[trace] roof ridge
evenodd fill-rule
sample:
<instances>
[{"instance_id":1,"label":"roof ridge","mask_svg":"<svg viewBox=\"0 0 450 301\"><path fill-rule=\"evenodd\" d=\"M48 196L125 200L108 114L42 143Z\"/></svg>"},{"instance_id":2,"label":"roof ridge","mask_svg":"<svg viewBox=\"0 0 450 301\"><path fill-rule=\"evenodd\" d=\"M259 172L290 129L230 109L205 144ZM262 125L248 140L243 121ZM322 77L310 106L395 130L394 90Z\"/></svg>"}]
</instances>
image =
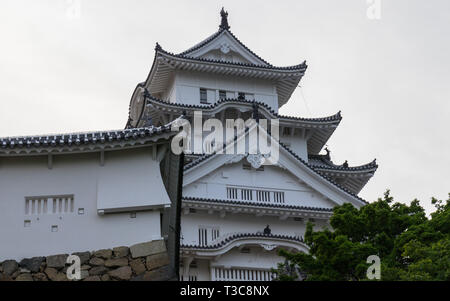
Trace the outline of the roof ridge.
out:
<instances>
[{"instance_id":1,"label":"roof ridge","mask_svg":"<svg viewBox=\"0 0 450 301\"><path fill-rule=\"evenodd\" d=\"M163 125L165 126L155 127L156 126L137 128L105 131L101 131L78 133L72 133L62 134L26 136L8 137L0 138L0 147L4 149L9 146L12 149L16 147L26 147L28 148L33 147L48 146L53 147L76 144L75 145L81 144L96 143L98 142L103 143L122 140L135 139L153 136L153 135L171 131L171 125Z\"/></svg>"},{"instance_id":2,"label":"roof ridge","mask_svg":"<svg viewBox=\"0 0 450 301\"><path fill-rule=\"evenodd\" d=\"M296 209L314 211L332 212L334 210L331 208L320 207L304 206L289 205L275 204L269 204L263 203L249 202L232 200L216 199L208 198L194 197L184 196L181 198L185 200L205 202L222 203L241 205L250 205L266 207L277 208Z\"/></svg>"},{"instance_id":3,"label":"roof ridge","mask_svg":"<svg viewBox=\"0 0 450 301\"><path fill-rule=\"evenodd\" d=\"M314 166L313 167L317 169L335 170L346 171L354 171L365 170L376 169L379 167L378 166L375 159L373 161L359 166L347 167L337 165L329 166L320 165Z\"/></svg>"},{"instance_id":4,"label":"roof ridge","mask_svg":"<svg viewBox=\"0 0 450 301\"><path fill-rule=\"evenodd\" d=\"M184 248L207 249L216 249L224 246L230 243L235 240L242 238L267 238L284 239L304 243L303 237L292 236L288 235L273 234L255 233L251 233L235 233L225 237L219 242L213 245L206 246L183 244L181 244L180 248Z\"/></svg>"},{"instance_id":5,"label":"roof ridge","mask_svg":"<svg viewBox=\"0 0 450 301\"><path fill-rule=\"evenodd\" d=\"M213 104L205 105L197 105L177 103L172 103L162 100L151 95L147 95L150 99L160 103L179 107L188 108L196 108L204 110L205 109L212 109L217 107L224 103L235 102L242 103L251 104L255 103L263 107L270 113L276 117L293 120L311 122L342 121L342 116L340 111L333 115L325 117L321 117L317 118L315 117L311 118L305 117L300 117L280 115L272 108L267 104L263 102L259 101L252 100L246 100L235 98L229 98L221 99Z\"/></svg>"},{"instance_id":6,"label":"roof ridge","mask_svg":"<svg viewBox=\"0 0 450 301\"><path fill-rule=\"evenodd\" d=\"M348 189L337 183L332 179L316 170L315 169L315 168L300 157L288 147L284 144L282 142L278 141L279 144L292 155L298 160L317 174L338 188L350 195L365 203L366 204L368 204L368 202L360 197L356 194L352 192Z\"/></svg>"},{"instance_id":7,"label":"roof ridge","mask_svg":"<svg viewBox=\"0 0 450 301\"><path fill-rule=\"evenodd\" d=\"M249 63L231 62L222 60L209 59L203 58L195 58L182 53L180 54L176 54L163 49L158 42L155 48L156 52L158 52L177 58L192 60L200 62L214 63L219 64L223 64L235 66L246 67L258 68L274 70L283 71L291 71L293 70L306 71L307 67L306 60L299 64L291 66L279 67L281 66L274 66L270 64L264 65L255 64Z\"/></svg>"}]
</instances>

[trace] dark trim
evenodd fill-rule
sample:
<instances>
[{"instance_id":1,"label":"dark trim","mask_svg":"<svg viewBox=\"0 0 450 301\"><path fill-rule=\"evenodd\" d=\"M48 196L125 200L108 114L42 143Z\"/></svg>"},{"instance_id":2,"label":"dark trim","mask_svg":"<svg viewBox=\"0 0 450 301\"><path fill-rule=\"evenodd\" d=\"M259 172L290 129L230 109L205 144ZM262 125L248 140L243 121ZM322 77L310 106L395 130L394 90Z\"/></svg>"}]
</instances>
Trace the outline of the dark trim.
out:
<instances>
[{"instance_id":1,"label":"dark trim","mask_svg":"<svg viewBox=\"0 0 450 301\"><path fill-rule=\"evenodd\" d=\"M272 208L287 209L305 210L309 211L328 212L330 213L334 211L332 208L314 207L305 206L285 205L272 204L268 204L257 202L249 202L229 200L211 199L207 198L189 197L183 197L183 200L188 201L195 201L209 203L214 203L234 205L243 205Z\"/></svg>"},{"instance_id":2,"label":"dark trim","mask_svg":"<svg viewBox=\"0 0 450 301\"><path fill-rule=\"evenodd\" d=\"M160 127L153 127L155 126L148 127L128 129L112 131L104 131L80 133L57 134L36 136L8 137L0 138L0 147L4 149L8 147L12 149L17 147L21 148L44 147L56 147L86 144L101 144L116 141L120 141L132 139L136 140L136 139L154 136L171 131L171 125L165 125Z\"/></svg>"},{"instance_id":3,"label":"dark trim","mask_svg":"<svg viewBox=\"0 0 450 301\"><path fill-rule=\"evenodd\" d=\"M304 243L304 241L303 237L297 238L299 237L284 235L265 234L261 233L239 233L241 234L236 234L228 237L219 243L214 245L209 246L191 245L181 245L181 249L194 249L211 250L218 249L237 239L244 238L268 238L281 239Z\"/></svg>"},{"instance_id":4,"label":"dark trim","mask_svg":"<svg viewBox=\"0 0 450 301\"><path fill-rule=\"evenodd\" d=\"M229 103L256 104L262 107L275 117L282 119L292 120L297 121L312 122L319 123L327 123L332 122L338 125L342 119L341 111L331 116L316 118L309 118L288 116L280 115L271 107L266 103L254 100L234 99L221 99L213 104L207 105L197 105L178 103L170 103L166 101L162 100L151 95L146 95L152 102L156 102L160 104L165 105L186 109L195 109L208 110L213 109L222 105L222 104Z\"/></svg>"},{"instance_id":5,"label":"dark trim","mask_svg":"<svg viewBox=\"0 0 450 301\"><path fill-rule=\"evenodd\" d=\"M294 71L305 72L308 66L307 67L306 61L300 64L292 66L282 67L275 66L269 65L261 65L246 63L231 62L219 60L200 58L196 58L184 55L179 54L175 54L165 50L157 43L156 50L157 54L159 53L163 54L177 58L190 60L198 62L202 62L218 64L222 64L226 65L243 67L258 68L270 70L283 71Z\"/></svg>"}]
</instances>

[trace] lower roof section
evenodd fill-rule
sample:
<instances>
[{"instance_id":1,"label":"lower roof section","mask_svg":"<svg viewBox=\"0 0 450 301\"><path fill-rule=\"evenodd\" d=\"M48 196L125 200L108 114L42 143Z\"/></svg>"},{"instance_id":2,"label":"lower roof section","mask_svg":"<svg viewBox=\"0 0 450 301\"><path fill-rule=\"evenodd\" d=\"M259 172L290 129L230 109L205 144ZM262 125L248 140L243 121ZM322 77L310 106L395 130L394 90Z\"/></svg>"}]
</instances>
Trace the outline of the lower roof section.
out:
<instances>
[{"instance_id":1,"label":"lower roof section","mask_svg":"<svg viewBox=\"0 0 450 301\"><path fill-rule=\"evenodd\" d=\"M267 250L272 250L277 247L282 247L290 249L295 249L301 252L309 252L309 247L304 242L303 238L294 236L270 234L258 233L231 233L212 245L207 245L203 246L199 245L181 245L180 247L182 254L189 254L204 257L212 257L219 256L227 252L236 247L259 245Z\"/></svg>"},{"instance_id":2,"label":"lower roof section","mask_svg":"<svg viewBox=\"0 0 450 301\"><path fill-rule=\"evenodd\" d=\"M360 166L348 166L347 162L341 165L337 165L332 162L329 154L327 155L309 155L308 162L314 169L324 175L329 177L352 192L358 194L362 189L374 175L378 167L376 160Z\"/></svg>"},{"instance_id":3,"label":"lower roof section","mask_svg":"<svg viewBox=\"0 0 450 301\"><path fill-rule=\"evenodd\" d=\"M224 215L227 213L234 213L251 214L259 216L278 216L282 219L293 218L302 218L307 219L311 218L324 219L329 219L332 214L333 208L326 208L277 204L273 204L253 201L249 202L232 200L225 200L183 196L182 199L183 203L183 207L188 214L190 208L200 210L215 211Z\"/></svg>"},{"instance_id":4,"label":"lower roof section","mask_svg":"<svg viewBox=\"0 0 450 301\"><path fill-rule=\"evenodd\" d=\"M78 133L54 134L35 136L28 136L8 137L0 138L0 157L5 156L37 155L50 154L56 154L76 152L91 152L141 146L150 143L156 142L160 139L166 140L177 133L171 131L171 125L156 127L152 126L148 127L120 130L102 131L98 131Z\"/></svg>"}]
</instances>

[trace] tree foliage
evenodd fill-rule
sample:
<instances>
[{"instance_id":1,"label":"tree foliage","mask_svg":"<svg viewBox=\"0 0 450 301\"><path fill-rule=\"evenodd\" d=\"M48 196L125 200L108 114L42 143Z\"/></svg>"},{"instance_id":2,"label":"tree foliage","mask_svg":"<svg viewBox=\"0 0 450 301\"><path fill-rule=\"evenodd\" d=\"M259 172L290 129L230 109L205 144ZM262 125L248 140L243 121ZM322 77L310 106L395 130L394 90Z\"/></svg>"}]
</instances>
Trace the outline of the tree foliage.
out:
<instances>
[{"instance_id":1,"label":"tree foliage","mask_svg":"<svg viewBox=\"0 0 450 301\"><path fill-rule=\"evenodd\" d=\"M377 255L381 260L381 279L389 281L398 280L450 280L450 199L445 202L433 198L432 202L437 209L428 219L418 200L412 201L410 205L395 203L388 190L382 198L363 207L359 210L349 203L334 208L330 221L331 229L325 228L316 232L312 223L307 224L305 236L305 242L310 248L309 254L301 253L290 253L281 249L279 254L287 260L275 270L278 280L293 280L301 278L308 280L329 280L354 281L367 280L367 270L369 266L366 259L371 255Z\"/></svg>"}]
</instances>

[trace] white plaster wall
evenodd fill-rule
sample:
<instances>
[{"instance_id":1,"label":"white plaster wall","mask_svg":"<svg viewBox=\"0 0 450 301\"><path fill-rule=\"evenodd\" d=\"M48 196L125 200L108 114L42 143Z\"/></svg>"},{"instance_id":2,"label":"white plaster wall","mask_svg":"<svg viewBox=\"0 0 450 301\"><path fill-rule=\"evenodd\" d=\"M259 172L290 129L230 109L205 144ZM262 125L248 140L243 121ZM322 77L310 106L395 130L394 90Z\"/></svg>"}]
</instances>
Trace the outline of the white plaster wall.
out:
<instances>
[{"instance_id":1,"label":"white plaster wall","mask_svg":"<svg viewBox=\"0 0 450 301\"><path fill-rule=\"evenodd\" d=\"M127 181L132 181L133 177L129 175L143 176L138 171L145 167L151 158L149 149L121 151L113 155L105 154L105 167L101 167L99 153L62 155L53 156L53 169L47 169L47 156L30 157L0 158L0 261L9 258L19 260L26 257L100 249L123 245L128 245L161 238L160 211L137 212L136 218L131 218L129 212L112 214L101 216L97 215L97 181L102 178L104 168L111 174L124 175L122 187L110 187L127 191ZM34 196L63 195L74 194L74 213L51 214L50 203L48 214L32 215L25 215L25 197ZM161 184L148 181L138 192L152 199L155 189L161 189ZM24 220L31 220L31 227L24 227ZM52 225L58 225L58 232L51 232ZM150 169L148 173L160 173L159 169ZM78 208L84 208L84 215L78 215Z\"/></svg>"},{"instance_id":2,"label":"white plaster wall","mask_svg":"<svg viewBox=\"0 0 450 301\"><path fill-rule=\"evenodd\" d=\"M197 265L197 267L193 267L189 268L189 275L196 276L197 276L197 281L209 281L211 280L210 275L210 260L196 259ZM183 272L181 268L181 273Z\"/></svg>"},{"instance_id":3,"label":"white plaster wall","mask_svg":"<svg viewBox=\"0 0 450 301\"><path fill-rule=\"evenodd\" d=\"M216 261L211 262L211 266L215 266L227 268L234 268L267 269L276 268L278 263L285 261L282 257L278 256L277 253L278 249L270 251L265 251L262 247L258 246L250 247L250 253L242 253L238 248L234 248L222 256Z\"/></svg>"},{"instance_id":4,"label":"white plaster wall","mask_svg":"<svg viewBox=\"0 0 450 301\"><path fill-rule=\"evenodd\" d=\"M214 227L219 229L220 235L219 242L224 235L231 233L252 233L263 232L264 228L269 224L272 234L296 236L303 236L306 228L305 222L300 221L296 221L290 218L286 220L280 220L279 217L267 216L258 217L252 214L228 214L222 219L218 213L209 214L205 211L197 211L197 213L182 214L181 222L182 244L195 245L199 244L198 228L203 227ZM325 220L316 220L314 223L317 230L327 226ZM207 240L211 241L209 236Z\"/></svg>"},{"instance_id":5,"label":"white plaster wall","mask_svg":"<svg viewBox=\"0 0 450 301\"><path fill-rule=\"evenodd\" d=\"M234 96L237 99L237 92L243 92L253 94L254 94L255 100L266 103L268 105L276 111L278 111L278 98L275 84L269 81L247 78L242 78L231 76L226 76L218 75L196 72L178 71L175 76L175 80L168 86L168 91L172 90L175 85L175 93L170 94L170 101L173 102L173 99L176 95L176 102L195 105L200 105L200 93L199 89L202 88L217 90L223 90L232 92L236 92ZM217 91L216 101L220 99ZM231 94L227 94L227 98L231 96Z\"/></svg>"},{"instance_id":6,"label":"white plaster wall","mask_svg":"<svg viewBox=\"0 0 450 301\"><path fill-rule=\"evenodd\" d=\"M300 137L296 136L293 137L289 135L285 136L284 135L280 135L280 142L287 144L289 148L293 151L301 158L307 162L308 162L308 156L307 143L306 139L301 139Z\"/></svg>"},{"instance_id":7,"label":"white plaster wall","mask_svg":"<svg viewBox=\"0 0 450 301\"><path fill-rule=\"evenodd\" d=\"M285 195L285 204L288 205L332 208L336 205L300 181L288 171L276 166L264 166L264 171L250 170L243 169L242 164L246 159L244 158L241 162L223 166L195 182L183 188L183 196L207 198L220 199L227 199L227 194L226 187L234 187L259 190L280 191L284 191ZM256 196L253 192L253 200L256 201Z\"/></svg>"}]
</instances>

